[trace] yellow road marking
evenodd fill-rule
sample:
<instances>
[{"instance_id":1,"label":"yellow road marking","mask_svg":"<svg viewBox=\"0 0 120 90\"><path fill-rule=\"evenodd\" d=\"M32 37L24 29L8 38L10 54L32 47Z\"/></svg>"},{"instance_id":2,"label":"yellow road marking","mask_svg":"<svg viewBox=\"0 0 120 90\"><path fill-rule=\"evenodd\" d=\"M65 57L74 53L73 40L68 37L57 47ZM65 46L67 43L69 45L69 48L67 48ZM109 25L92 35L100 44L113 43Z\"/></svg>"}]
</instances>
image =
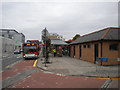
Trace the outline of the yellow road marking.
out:
<instances>
[{"instance_id":1,"label":"yellow road marking","mask_svg":"<svg viewBox=\"0 0 120 90\"><path fill-rule=\"evenodd\" d=\"M111 79L109 78L97 78L100 79Z\"/></svg>"},{"instance_id":2,"label":"yellow road marking","mask_svg":"<svg viewBox=\"0 0 120 90\"><path fill-rule=\"evenodd\" d=\"M9 65L5 66L5 68L10 68L14 65L22 61L18 61L16 62L15 62Z\"/></svg>"},{"instance_id":3,"label":"yellow road marking","mask_svg":"<svg viewBox=\"0 0 120 90\"><path fill-rule=\"evenodd\" d=\"M10 65L9 65L4 68L10 68Z\"/></svg>"},{"instance_id":4,"label":"yellow road marking","mask_svg":"<svg viewBox=\"0 0 120 90\"><path fill-rule=\"evenodd\" d=\"M120 79L120 78L110 78L113 79Z\"/></svg>"},{"instance_id":5,"label":"yellow road marking","mask_svg":"<svg viewBox=\"0 0 120 90\"><path fill-rule=\"evenodd\" d=\"M120 78L98 78L101 79L120 79Z\"/></svg>"},{"instance_id":6,"label":"yellow road marking","mask_svg":"<svg viewBox=\"0 0 120 90\"><path fill-rule=\"evenodd\" d=\"M37 67L36 66L38 60L36 60L33 65L33 67Z\"/></svg>"}]
</instances>

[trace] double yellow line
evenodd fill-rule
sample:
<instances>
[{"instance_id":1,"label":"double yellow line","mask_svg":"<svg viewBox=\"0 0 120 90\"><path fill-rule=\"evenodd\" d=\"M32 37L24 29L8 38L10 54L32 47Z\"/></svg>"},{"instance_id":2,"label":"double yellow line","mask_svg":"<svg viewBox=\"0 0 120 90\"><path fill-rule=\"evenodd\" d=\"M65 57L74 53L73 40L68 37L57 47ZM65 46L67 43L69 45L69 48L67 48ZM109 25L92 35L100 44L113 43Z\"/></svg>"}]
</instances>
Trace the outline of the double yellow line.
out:
<instances>
[{"instance_id":1,"label":"double yellow line","mask_svg":"<svg viewBox=\"0 0 120 90\"><path fill-rule=\"evenodd\" d=\"M33 63L33 67L37 67L36 66L38 60L35 60L34 65Z\"/></svg>"}]
</instances>

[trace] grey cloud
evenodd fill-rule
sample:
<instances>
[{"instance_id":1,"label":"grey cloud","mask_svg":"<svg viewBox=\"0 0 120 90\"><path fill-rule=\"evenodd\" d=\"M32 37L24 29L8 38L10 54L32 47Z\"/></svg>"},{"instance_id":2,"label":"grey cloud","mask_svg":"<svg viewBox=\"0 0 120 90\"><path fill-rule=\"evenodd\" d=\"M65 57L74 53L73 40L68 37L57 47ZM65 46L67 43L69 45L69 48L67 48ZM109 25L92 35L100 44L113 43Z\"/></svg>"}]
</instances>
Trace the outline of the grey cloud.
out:
<instances>
[{"instance_id":1,"label":"grey cloud","mask_svg":"<svg viewBox=\"0 0 120 90\"><path fill-rule=\"evenodd\" d=\"M68 3L70 2L64 3L65 2L59 3L56 2L52 3L44 3L28 3L30 2L24 3L26 2L22 3L18 2L20 3L4 3L3 6L3 10L2 17L3 15L3 20L2 25L3 23L3 28L15 28L21 32L25 33L27 39L29 38L38 39L36 38L40 39L39 35L41 35L40 31L42 31L46 26L49 32L54 32L62 35L67 39L69 39L73 37L76 33L81 35L89 33L97 30L102 29L109 26L117 26L118 12L117 2L87 2L81 3L83 2L75 3Z\"/></svg>"}]
</instances>

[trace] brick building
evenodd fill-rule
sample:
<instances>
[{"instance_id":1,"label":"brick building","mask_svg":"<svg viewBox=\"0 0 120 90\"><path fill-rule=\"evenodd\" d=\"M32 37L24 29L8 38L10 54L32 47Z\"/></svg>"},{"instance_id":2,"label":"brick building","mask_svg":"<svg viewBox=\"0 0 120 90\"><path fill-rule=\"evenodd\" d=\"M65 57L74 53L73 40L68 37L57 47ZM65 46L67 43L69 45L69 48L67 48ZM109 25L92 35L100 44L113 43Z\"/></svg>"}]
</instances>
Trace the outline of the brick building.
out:
<instances>
[{"instance_id":1,"label":"brick building","mask_svg":"<svg viewBox=\"0 0 120 90\"><path fill-rule=\"evenodd\" d=\"M120 28L110 27L108 28L106 28L102 30L98 31L82 36L71 43L70 44L70 55L71 57L86 61L96 64L103 65L113 65L120 64ZM108 61L106 62L101 62L101 60L105 59L105 57Z\"/></svg>"}]
</instances>

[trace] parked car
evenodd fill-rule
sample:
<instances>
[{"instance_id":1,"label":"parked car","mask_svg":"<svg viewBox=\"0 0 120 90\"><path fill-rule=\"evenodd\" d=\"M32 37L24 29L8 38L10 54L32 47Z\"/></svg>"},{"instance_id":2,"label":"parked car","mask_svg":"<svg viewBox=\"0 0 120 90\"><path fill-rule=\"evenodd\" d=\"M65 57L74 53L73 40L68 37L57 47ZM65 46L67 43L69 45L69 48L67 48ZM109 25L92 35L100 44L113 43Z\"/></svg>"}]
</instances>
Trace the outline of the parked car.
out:
<instances>
[{"instance_id":1,"label":"parked car","mask_svg":"<svg viewBox=\"0 0 120 90\"><path fill-rule=\"evenodd\" d=\"M23 52L22 48L20 51L21 52Z\"/></svg>"},{"instance_id":2,"label":"parked car","mask_svg":"<svg viewBox=\"0 0 120 90\"><path fill-rule=\"evenodd\" d=\"M22 52L20 50L16 50L15 49L14 54L20 54Z\"/></svg>"}]
</instances>

